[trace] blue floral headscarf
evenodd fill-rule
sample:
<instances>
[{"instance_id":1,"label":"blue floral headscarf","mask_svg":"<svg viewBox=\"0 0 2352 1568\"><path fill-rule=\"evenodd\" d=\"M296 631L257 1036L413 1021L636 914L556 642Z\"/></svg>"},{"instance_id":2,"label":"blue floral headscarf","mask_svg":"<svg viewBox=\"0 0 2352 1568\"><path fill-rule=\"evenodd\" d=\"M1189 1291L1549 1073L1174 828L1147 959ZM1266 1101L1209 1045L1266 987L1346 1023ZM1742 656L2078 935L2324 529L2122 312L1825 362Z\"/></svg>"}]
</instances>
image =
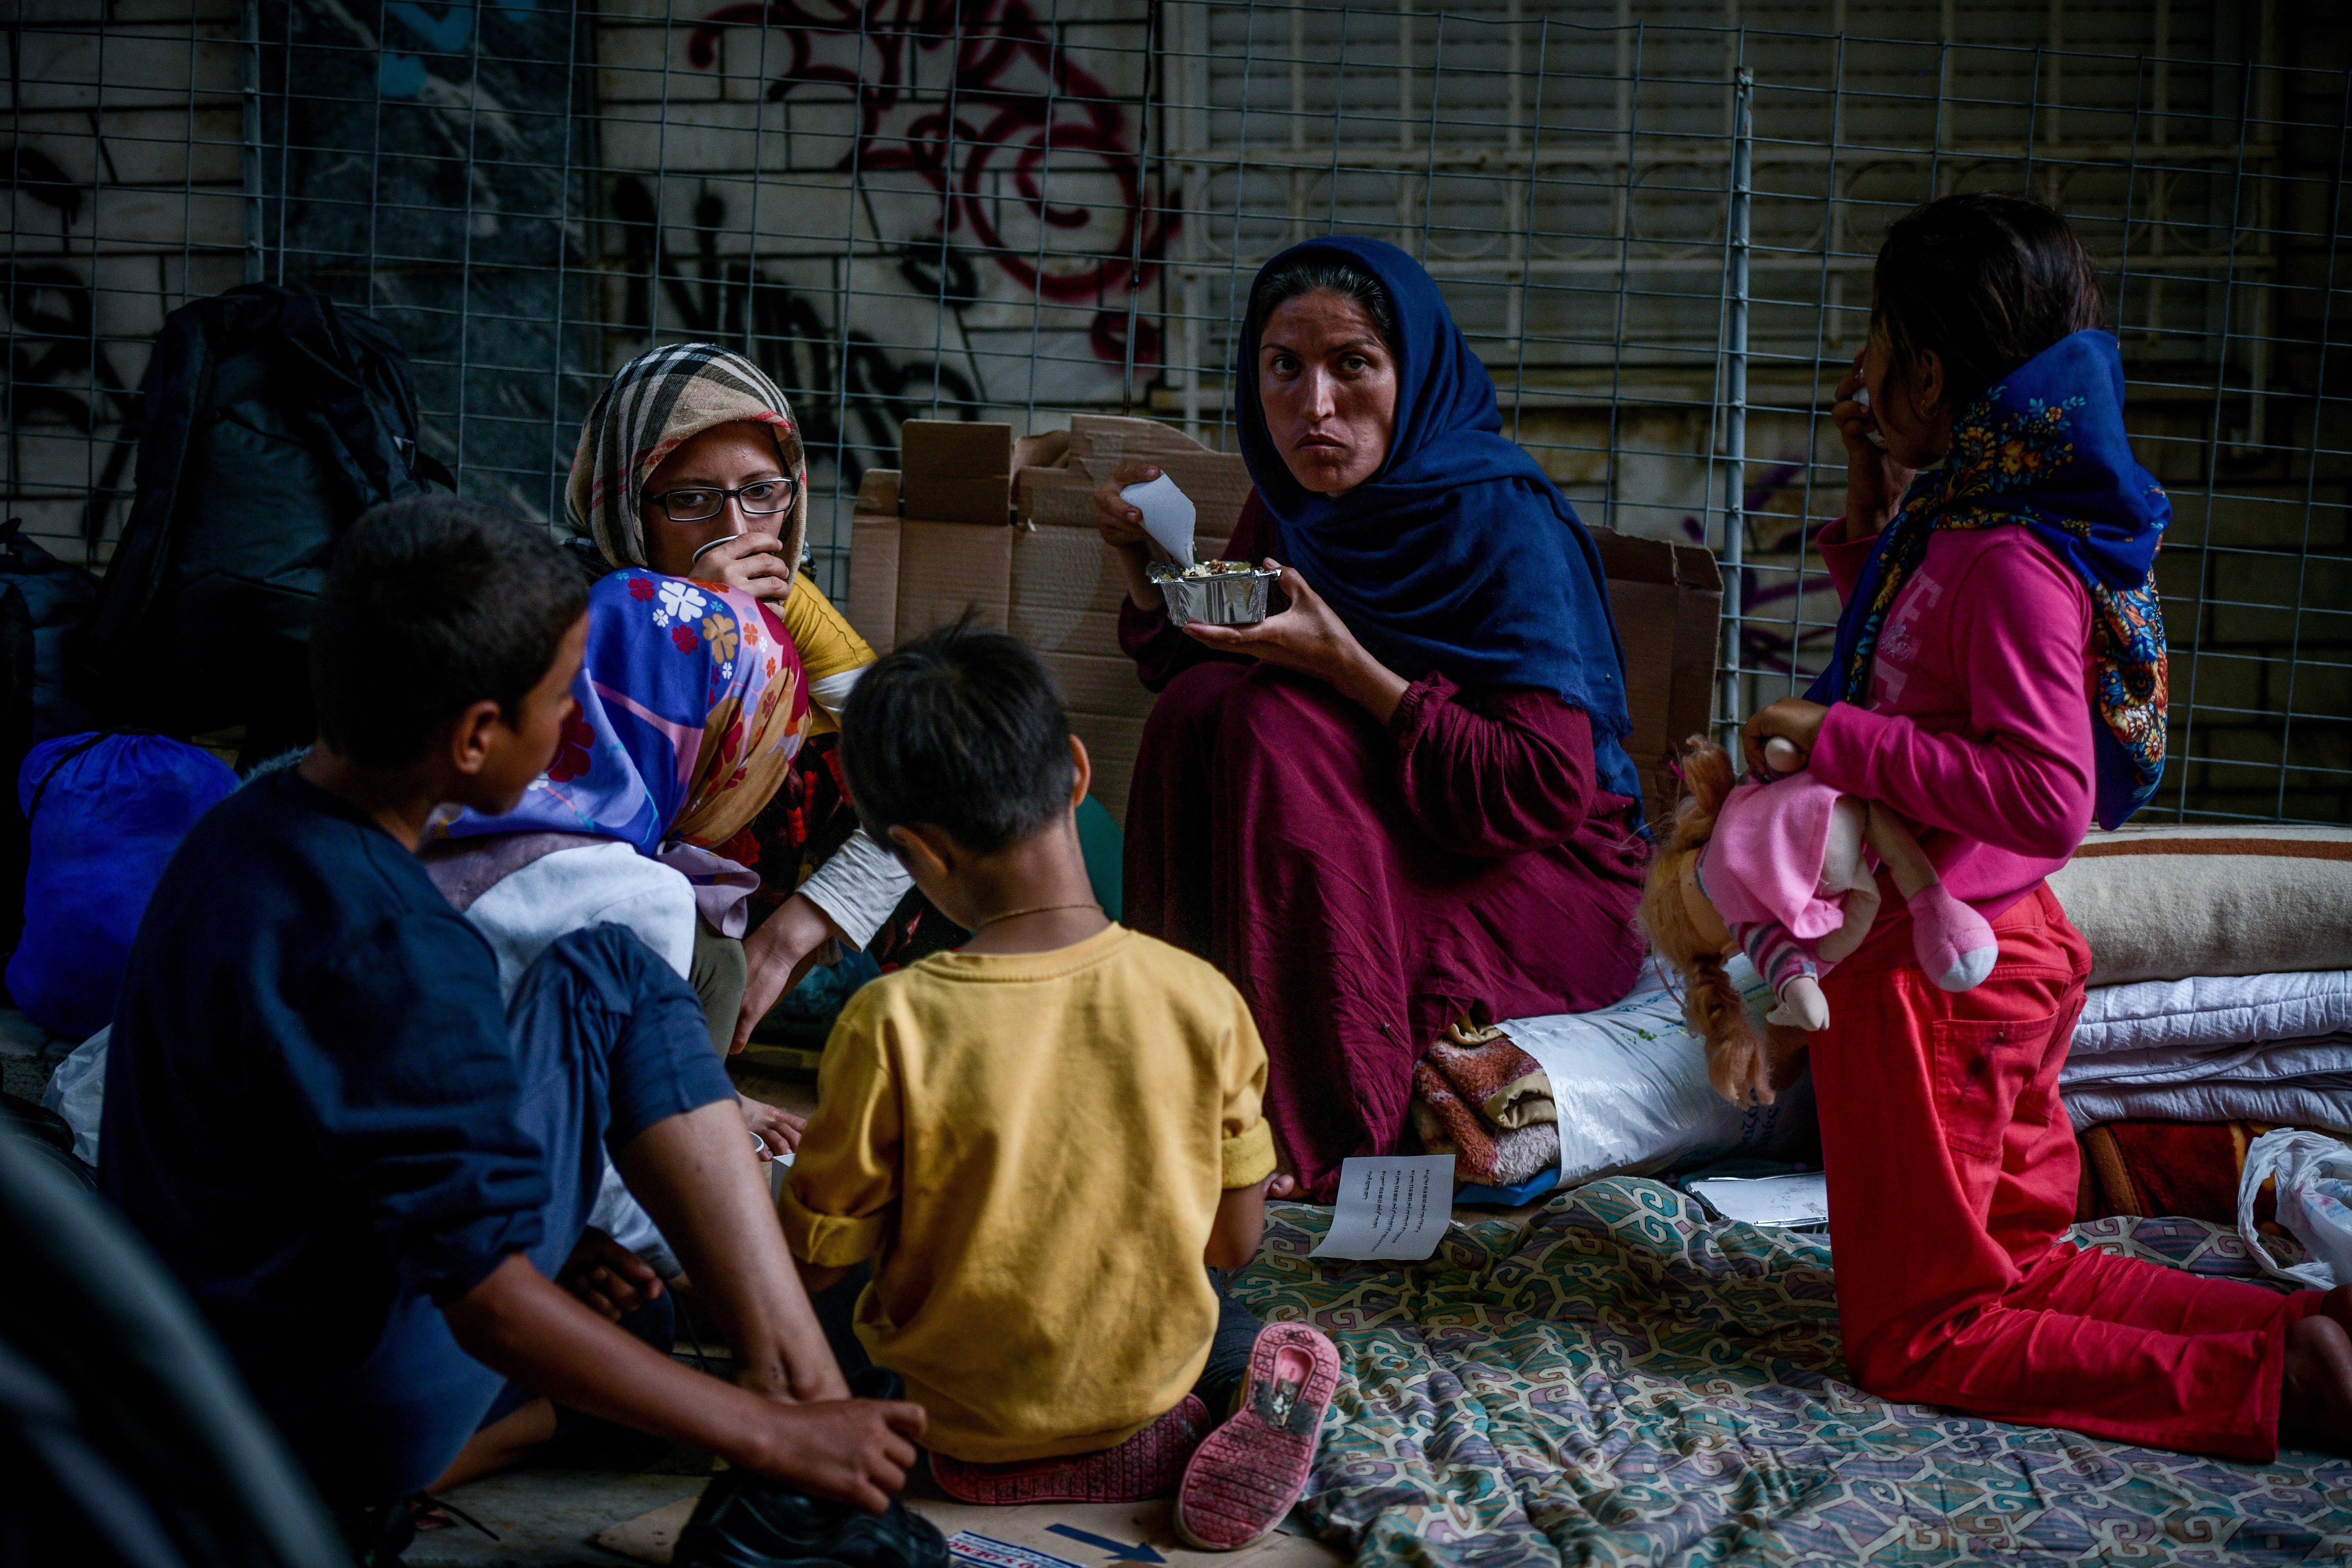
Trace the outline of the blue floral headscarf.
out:
<instances>
[{"instance_id":1,"label":"blue floral headscarf","mask_svg":"<svg viewBox=\"0 0 2352 1568\"><path fill-rule=\"evenodd\" d=\"M713 850L741 830L778 791L811 725L810 700L797 650L757 600L732 588L630 568L605 575L591 588L584 660L572 689L580 710L568 722L555 758L509 813L493 818L465 812L446 829L453 838L551 829L614 838L653 857L673 840Z\"/></svg>"},{"instance_id":2,"label":"blue floral headscarf","mask_svg":"<svg viewBox=\"0 0 2352 1568\"><path fill-rule=\"evenodd\" d=\"M1881 532L1840 620L1833 658L1807 695L1821 703L1856 700L1866 693L1879 635L1893 601L1917 568L1936 530L2023 525L2084 582L2093 600L2094 728L2097 785L2096 819L2103 827L2117 827L2150 799L2161 778L2166 746L2167 655L2154 564L2171 510L2163 489L2134 458L2123 424L2124 380L2117 342L2103 331L2072 334L2024 363L1963 412L1955 426L1951 451L1942 464L1916 476L1896 513Z\"/></svg>"},{"instance_id":3,"label":"blue floral headscarf","mask_svg":"<svg viewBox=\"0 0 2352 1568\"><path fill-rule=\"evenodd\" d=\"M1409 679L1437 670L1471 691L1509 687L1550 690L1590 717L1600 786L1638 802L1640 778L1622 742L1630 729L1622 656L1596 548L1568 501L1528 452L1503 437L1492 379L1452 320L1432 278L1401 249L1376 240L1328 236L1293 247L1267 263L1267 270L1320 254L1351 262L1376 277L1395 308L1399 392L1389 456L1369 481L1335 497L1300 488L1268 434L1258 386L1255 330L1244 332L1236 368L1241 448L1262 500L1278 523L1282 561L1299 571L1376 658Z\"/></svg>"}]
</instances>

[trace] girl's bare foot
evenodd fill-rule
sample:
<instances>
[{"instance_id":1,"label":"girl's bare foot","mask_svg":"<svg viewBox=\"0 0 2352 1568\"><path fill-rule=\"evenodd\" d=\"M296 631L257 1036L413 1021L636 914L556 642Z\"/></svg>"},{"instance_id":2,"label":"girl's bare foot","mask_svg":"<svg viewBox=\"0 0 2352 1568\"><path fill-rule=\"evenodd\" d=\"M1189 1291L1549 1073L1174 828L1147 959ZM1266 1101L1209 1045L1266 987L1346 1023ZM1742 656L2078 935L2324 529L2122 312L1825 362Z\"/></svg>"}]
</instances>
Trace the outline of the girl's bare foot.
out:
<instances>
[{"instance_id":1,"label":"girl's bare foot","mask_svg":"<svg viewBox=\"0 0 2352 1568\"><path fill-rule=\"evenodd\" d=\"M2352 1334L2329 1309L2352 1310L2352 1298L2340 1287L2323 1301L2322 1310L2287 1327L2284 1356L2278 1438L2281 1447L2352 1455Z\"/></svg>"}]
</instances>

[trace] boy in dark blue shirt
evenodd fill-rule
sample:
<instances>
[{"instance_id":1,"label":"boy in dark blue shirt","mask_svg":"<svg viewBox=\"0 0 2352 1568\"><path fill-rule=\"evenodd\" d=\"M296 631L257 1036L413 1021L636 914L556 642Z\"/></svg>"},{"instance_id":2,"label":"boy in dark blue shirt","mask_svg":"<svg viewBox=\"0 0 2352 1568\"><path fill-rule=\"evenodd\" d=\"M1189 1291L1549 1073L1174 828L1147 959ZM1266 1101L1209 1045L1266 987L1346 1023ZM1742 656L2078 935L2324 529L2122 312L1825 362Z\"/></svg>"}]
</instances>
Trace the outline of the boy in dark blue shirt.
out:
<instances>
[{"instance_id":1,"label":"boy in dark blue shirt","mask_svg":"<svg viewBox=\"0 0 2352 1568\"><path fill-rule=\"evenodd\" d=\"M363 517L341 543L319 605L311 650L321 739L299 766L248 784L200 819L172 859L140 924L114 1022L101 1140L100 1183L185 1283L330 1500L348 1510L377 1508L469 1468L463 1451L498 1441L479 1428L506 1380L572 1408L719 1452L745 1471L881 1512L914 1459L922 1413L914 1405L851 1400L797 1279L695 994L622 927L598 926L561 938L503 1006L491 950L433 886L413 850L443 802L503 813L549 763L568 718L587 624L579 570L545 536L457 500L437 497L391 504ZM599 1138L687 1266L736 1352L736 1384L688 1371L551 1283L579 1237L600 1177Z\"/></svg>"}]
</instances>

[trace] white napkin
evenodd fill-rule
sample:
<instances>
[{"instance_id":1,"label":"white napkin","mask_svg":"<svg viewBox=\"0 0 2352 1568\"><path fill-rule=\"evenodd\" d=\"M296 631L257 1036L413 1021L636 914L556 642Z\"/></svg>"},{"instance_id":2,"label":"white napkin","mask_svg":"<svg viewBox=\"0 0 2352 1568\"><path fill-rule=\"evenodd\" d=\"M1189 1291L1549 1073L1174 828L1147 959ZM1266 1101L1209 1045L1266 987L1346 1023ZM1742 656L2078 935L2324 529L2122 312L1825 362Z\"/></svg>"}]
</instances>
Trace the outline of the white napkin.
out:
<instances>
[{"instance_id":1,"label":"white napkin","mask_svg":"<svg viewBox=\"0 0 2352 1568\"><path fill-rule=\"evenodd\" d=\"M1194 565L1193 541L1197 512L1194 505L1165 472L1152 480L1122 488L1121 498L1142 512L1146 532L1181 566Z\"/></svg>"}]
</instances>

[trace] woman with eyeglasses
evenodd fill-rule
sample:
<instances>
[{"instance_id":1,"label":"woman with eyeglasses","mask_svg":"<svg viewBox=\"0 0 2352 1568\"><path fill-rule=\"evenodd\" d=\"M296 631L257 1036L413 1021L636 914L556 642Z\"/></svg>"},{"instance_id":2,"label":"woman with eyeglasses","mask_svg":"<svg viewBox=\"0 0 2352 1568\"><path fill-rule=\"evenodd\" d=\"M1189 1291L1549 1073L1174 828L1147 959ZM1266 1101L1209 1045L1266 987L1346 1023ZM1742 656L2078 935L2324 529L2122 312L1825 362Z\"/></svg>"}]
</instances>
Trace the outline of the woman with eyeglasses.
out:
<instances>
[{"instance_id":1,"label":"woman with eyeglasses","mask_svg":"<svg viewBox=\"0 0 2352 1568\"><path fill-rule=\"evenodd\" d=\"M649 351L618 371L587 416L568 483L568 511L574 531L592 537L613 571L592 589L590 647L575 691L582 709L554 764L507 816L452 822L452 839L557 834L622 842L684 874L697 903L693 962L717 1042L739 1051L774 1003L834 945L865 948L911 887L896 859L856 829L823 743L873 651L803 571L808 508L803 443L784 396L752 361L711 343L681 343Z\"/></svg>"}]
</instances>

